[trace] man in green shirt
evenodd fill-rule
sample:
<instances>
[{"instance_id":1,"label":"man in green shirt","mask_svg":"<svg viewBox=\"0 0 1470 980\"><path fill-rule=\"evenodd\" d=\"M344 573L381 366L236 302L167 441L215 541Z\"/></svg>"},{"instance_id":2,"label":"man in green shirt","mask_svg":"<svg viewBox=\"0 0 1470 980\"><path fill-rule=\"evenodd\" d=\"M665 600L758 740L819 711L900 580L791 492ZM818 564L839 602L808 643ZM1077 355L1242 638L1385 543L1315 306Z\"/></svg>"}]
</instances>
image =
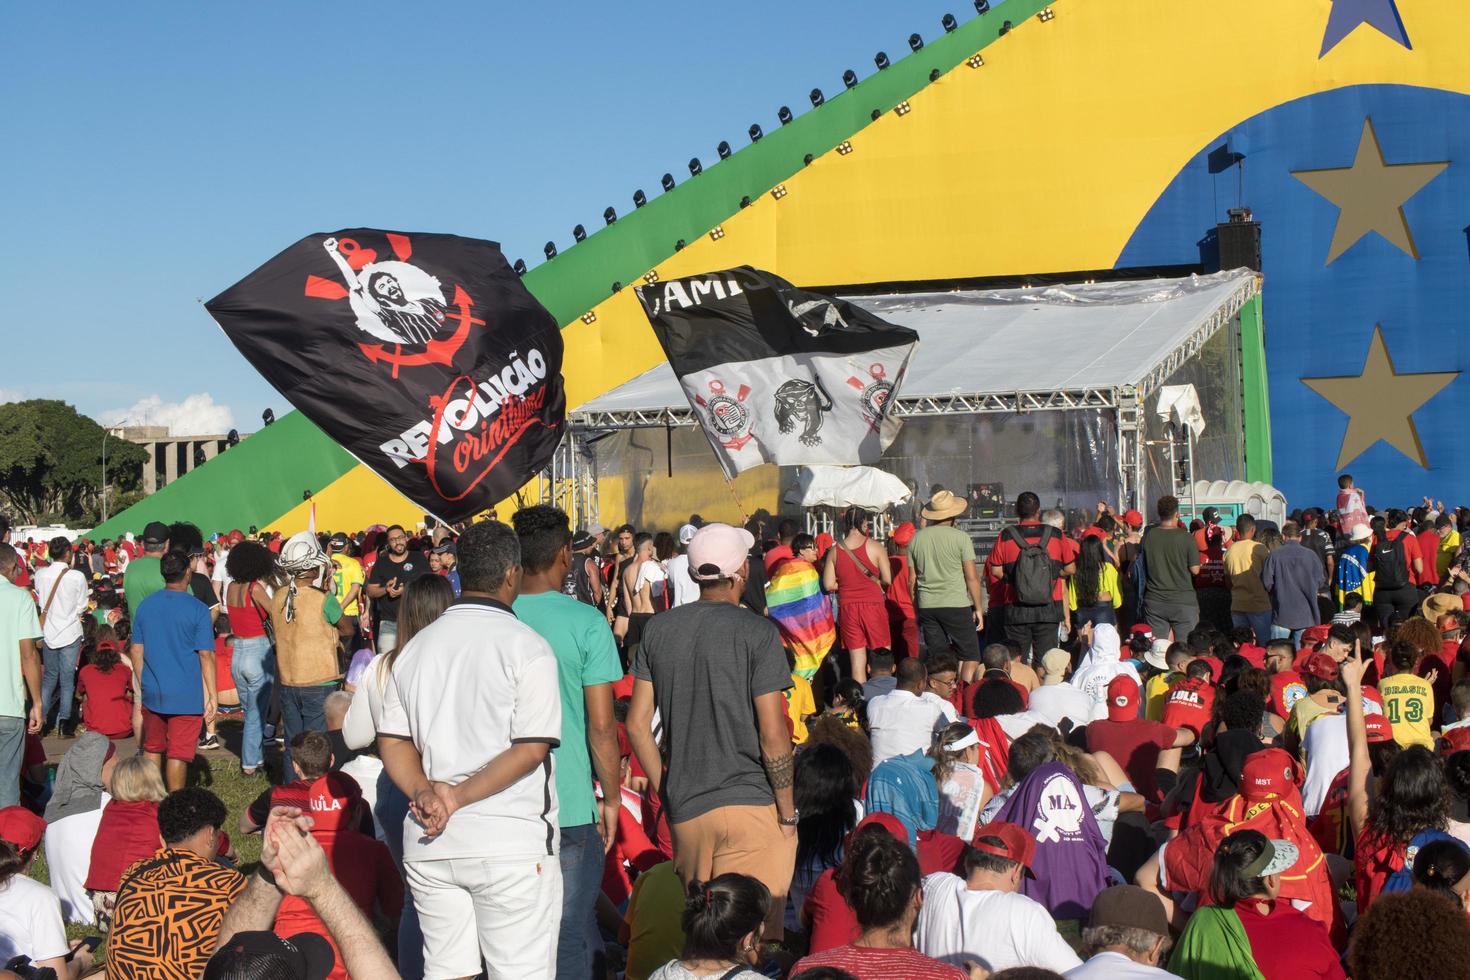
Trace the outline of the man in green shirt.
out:
<instances>
[{"instance_id":1,"label":"man in green shirt","mask_svg":"<svg viewBox=\"0 0 1470 980\"><path fill-rule=\"evenodd\" d=\"M922 512L927 525L916 533L909 547L911 593L918 626L928 653L954 648L961 663L961 680L972 682L979 671L980 659L979 631L983 628L982 600L974 546L970 536L954 526L955 519L967 510L967 502L945 490L938 490Z\"/></svg>"},{"instance_id":2,"label":"man in green shirt","mask_svg":"<svg viewBox=\"0 0 1470 980\"><path fill-rule=\"evenodd\" d=\"M124 593L130 617L135 616L142 601L164 587L159 561L168 548L169 540L169 527L155 520L145 527L142 538L143 554L129 561L124 577Z\"/></svg>"},{"instance_id":3,"label":"man in green shirt","mask_svg":"<svg viewBox=\"0 0 1470 980\"><path fill-rule=\"evenodd\" d=\"M1193 583L1200 566L1199 550L1193 536L1179 521L1179 501L1173 496L1163 496L1157 502L1158 524L1145 532L1141 545L1145 569L1144 614L1153 634L1161 639L1172 636L1175 642L1184 642L1198 625L1200 617L1198 601Z\"/></svg>"},{"instance_id":4,"label":"man in green shirt","mask_svg":"<svg viewBox=\"0 0 1470 980\"><path fill-rule=\"evenodd\" d=\"M621 801L620 760L611 684L624 677L613 636L605 617L598 610L561 591L571 568L571 531L567 515L558 508L540 505L520 509L511 520L520 542L522 575L519 595L512 607L516 616L548 642L558 663L562 726L560 744L555 750L563 903L557 952L557 977L585 977L592 973L592 942L600 944L594 913L604 867L604 854L615 838ZM604 794L600 804L593 794L593 770Z\"/></svg>"},{"instance_id":5,"label":"man in green shirt","mask_svg":"<svg viewBox=\"0 0 1470 980\"><path fill-rule=\"evenodd\" d=\"M42 722L40 705L41 681L41 661L37 644L42 632L38 620L36 603L29 591L13 584L19 568L18 554L9 544L0 543L0 809L19 803L19 787L26 731L39 732ZM28 712L26 707L27 692L32 703Z\"/></svg>"}]
</instances>

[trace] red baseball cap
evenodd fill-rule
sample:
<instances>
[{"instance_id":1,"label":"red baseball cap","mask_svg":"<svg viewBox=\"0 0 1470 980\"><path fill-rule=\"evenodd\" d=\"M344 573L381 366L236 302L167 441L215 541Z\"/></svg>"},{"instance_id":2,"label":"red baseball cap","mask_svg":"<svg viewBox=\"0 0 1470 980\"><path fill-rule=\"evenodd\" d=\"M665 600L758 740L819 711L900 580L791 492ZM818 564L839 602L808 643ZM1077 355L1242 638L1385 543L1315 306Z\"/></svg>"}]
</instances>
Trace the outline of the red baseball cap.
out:
<instances>
[{"instance_id":1,"label":"red baseball cap","mask_svg":"<svg viewBox=\"0 0 1470 980\"><path fill-rule=\"evenodd\" d=\"M1107 697L1108 719L1112 721L1124 721L1136 719L1138 715L1139 685L1128 674L1120 674L1110 681L1107 688Z\"/></svg>"},{"instance_id":2,"label":"red baseball cap","mask_svg":"<svg viewBox=\"0 0 1470 980\"><path fill-rule=\"evenodd\" d=\"M894 814L881 813L871 813L866 816L854 826L845 839L845 845L849 846L856 835L865 828L871 826L881 827L897 840L907 843L909 839L909 832L905 825Z\"/></svg>"},{"instance_id":3,"label":"red baseball cap","mask_svg":"<svg viewBox=\"0 0 1470 980\"><path fill-rule=\"evenodd\" d=\"M1136 510L1127 510L1122 515L1122 521L1135 530L1142 529L1144 522L1142 514Z\"/></svg>"},{"instance_id":4,"label":"red baseball cap","mask_svg":"<svg viewBox=\"0 0 1470 980\"><path fill-rule=\"evenodd\" d=\"M1331 625L1316 625L1303 630L1302 635L1302 646L1313 645L1324 642L1329 638Z\"/></svg>"},{"instance_id":5,"label":"red baseball cap","mask_svg":"<svg viewBox=\"0 0 1470 980\"><path fill-rule=\"evenodd\" d=\"M916 529L913 523L909 521L905 521L893 529L891 536L894 543L899 546L907 546L911 541L916 533Z\"/></svg>"},{"instance_id":6,"label":"red baseball cap","mask_svg":"<svg viewBox=\"0 0 1470 980\"><path fill-rule=\"evenodd\" d=\"M308 803L314 829L329 831L355 827L357 822L356 805L362 798L360 787L354 778L344 773L332 771L314 781L308 789Z\"/></svg>"},{"instance_id":7,"label":"red baseball cap","mask_svg":"<svg viewBox=\"0 0 1470 980\"><path fill-rule=\"evenodd\" d=\"M1299 669L1300 673L1326 680L1335 680L1339 675L1339 665L1330 655L1324 652L1314 652L1304 659Z\"/></svg>"},{"instance_id":8,"label":"red baseball cap","mask_svg":"<svg viewBox=\"0 0 1470 980\"><path fill-rule=\"evenodd\" d=\"M1278 747L1253 752L1245 761L1239 786L1241 795L1249 802L1260 802L1284 797L1295 791L1296 765L1290 754Z\"/></svg>"},{"instance_id":9,"label":"red baseball cap","mask_svg":"<svg viewBox=\"0 0 1470 980\"><path fill-rule=\"evenodd\" d=\"M1375 713L1364 716L1367 739L1369 743L1381 743L1393 740L1392 726L1389 720L1385 715ZM1466 736L1470 736L1469 731Z\"/></svg>"},{"instance_id":10,"label":"red baseball cap","mask_svg":"<svg viewBox=\"0 0 1470 980\"><path fill-rule=\"evenodd\" d=\"M1035 852L1036 842L1033 836L1020 826L1005 821L995 821L976 829L971 845L977 851L1018 862L1024 868L1028 876L1034 877L1031 867ZM981 841L986 837L999 839L1002 843L997 845Z\"/></svg>"},{"instance_id":11,"label":"red baseball cap","mask_svg":"<svg viewBox=\"0 0 1470 980\"><path fill-rule=\"evenodd\" d=\"M47 827L46 821L21 805L13 805L0 810L0 838L14 846L23 853L28 853L34 850L40 843Z\"/></svg>"},{"instance_id":12,"label":"red baseball cap","mask_svg":"<svg viewBox=\"0 0 1470 980\"><path fill-rule=\"evenodd\" d=\"M1130 636L1140 636L1145 637L1150 643L1155 639L1154 634L1150 626L1146 623L1137 623L1130 629Z\"/></svg>"},{"instance_id":13,"label":"red baseball cap","mask_svg":"<svg viewBox=\"0 0 1470 980\"><path fill-rule=\"evenodd\" d=\"M1470 750L1470 727L1452 728L1441 736L1441 754L1446 757L1461 751Z\"/></svg>"}]
</instances>

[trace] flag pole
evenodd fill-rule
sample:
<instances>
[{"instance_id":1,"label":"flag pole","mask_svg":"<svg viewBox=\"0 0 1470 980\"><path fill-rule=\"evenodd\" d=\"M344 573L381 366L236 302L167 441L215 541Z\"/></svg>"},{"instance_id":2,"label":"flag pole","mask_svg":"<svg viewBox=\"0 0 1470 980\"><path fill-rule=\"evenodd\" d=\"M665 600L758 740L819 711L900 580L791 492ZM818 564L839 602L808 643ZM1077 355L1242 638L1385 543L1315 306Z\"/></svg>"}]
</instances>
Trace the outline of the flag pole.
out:
<instances>
[{"instance_id":1,"label":"flag pole","mask_svg":"<svg viewBox=\"0 0 1470 980\"><path fill-rule=\"evenodd\" d=\"M729 492L736 506L737 510L741 515L741 525L742 527L749 522L749 515L746 511L743 504L737 494L734 485L734 481L721 468L722 476Z\"/></svg>"}]
</instances>

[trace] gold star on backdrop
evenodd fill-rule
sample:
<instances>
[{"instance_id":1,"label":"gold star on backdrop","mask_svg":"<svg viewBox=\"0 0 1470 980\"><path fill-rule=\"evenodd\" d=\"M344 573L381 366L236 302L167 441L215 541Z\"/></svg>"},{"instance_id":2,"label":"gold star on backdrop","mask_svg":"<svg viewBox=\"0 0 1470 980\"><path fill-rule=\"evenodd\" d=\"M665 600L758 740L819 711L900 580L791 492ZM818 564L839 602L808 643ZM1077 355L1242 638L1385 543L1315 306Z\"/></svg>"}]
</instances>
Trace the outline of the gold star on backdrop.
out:
<instances>
[{"instance_id":1,"label":"gold star on backdrop","mask_svg":"<svg viewBox=\"0 0 1470 980\"><path fill-rule=\"evenodd\" d=\"M1458 377L1461 372L1397 373L1383 339L1380 325L1376 326L1361 375L1302 379L1303 383L1348 415L1349 419L1336 466L1339 470L1381 439L1426 469L1428 464L1412 415Z\"/></svg>"},{"instance_id":2,"label":"gold star on backdrop","mask_svg":"<svg viewBox=\"0 0 1470 980\"><path fill-rule=\"evenodd\" d=\"M1366 119L1353 165L1345 168L1294 171L1291 175L1341 209L1330 246L1326 264L1330 265L1340 255L1370 232L1375 232L1416 260L1419 256L1402 205L1448 167L1448 162L1386 164L1379 141L1370 119Z\"/></svg>"}]
</instances>

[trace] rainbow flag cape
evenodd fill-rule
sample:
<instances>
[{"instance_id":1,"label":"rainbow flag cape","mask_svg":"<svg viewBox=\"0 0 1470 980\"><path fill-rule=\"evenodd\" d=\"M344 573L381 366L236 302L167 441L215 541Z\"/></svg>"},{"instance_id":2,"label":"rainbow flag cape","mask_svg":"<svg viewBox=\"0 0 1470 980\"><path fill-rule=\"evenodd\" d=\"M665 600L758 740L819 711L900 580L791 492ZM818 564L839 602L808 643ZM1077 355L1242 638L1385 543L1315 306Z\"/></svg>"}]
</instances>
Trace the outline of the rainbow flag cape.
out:
<instances>
[{"instance_id":1,"label":"rainbow flag cape","mask_svg":"<svg viewBox=\"0 0 1470 980\"><path fill-rule=\"evenodd\" d=\"M819 574L812 564L802 559L791 559L781 563L773 570L766 588L768 614L778 627L784 645L795 657L794 674L807 680L813 676L835 643L836 629L828 598L821 590Z\"/></svg>"}]
</instances>

